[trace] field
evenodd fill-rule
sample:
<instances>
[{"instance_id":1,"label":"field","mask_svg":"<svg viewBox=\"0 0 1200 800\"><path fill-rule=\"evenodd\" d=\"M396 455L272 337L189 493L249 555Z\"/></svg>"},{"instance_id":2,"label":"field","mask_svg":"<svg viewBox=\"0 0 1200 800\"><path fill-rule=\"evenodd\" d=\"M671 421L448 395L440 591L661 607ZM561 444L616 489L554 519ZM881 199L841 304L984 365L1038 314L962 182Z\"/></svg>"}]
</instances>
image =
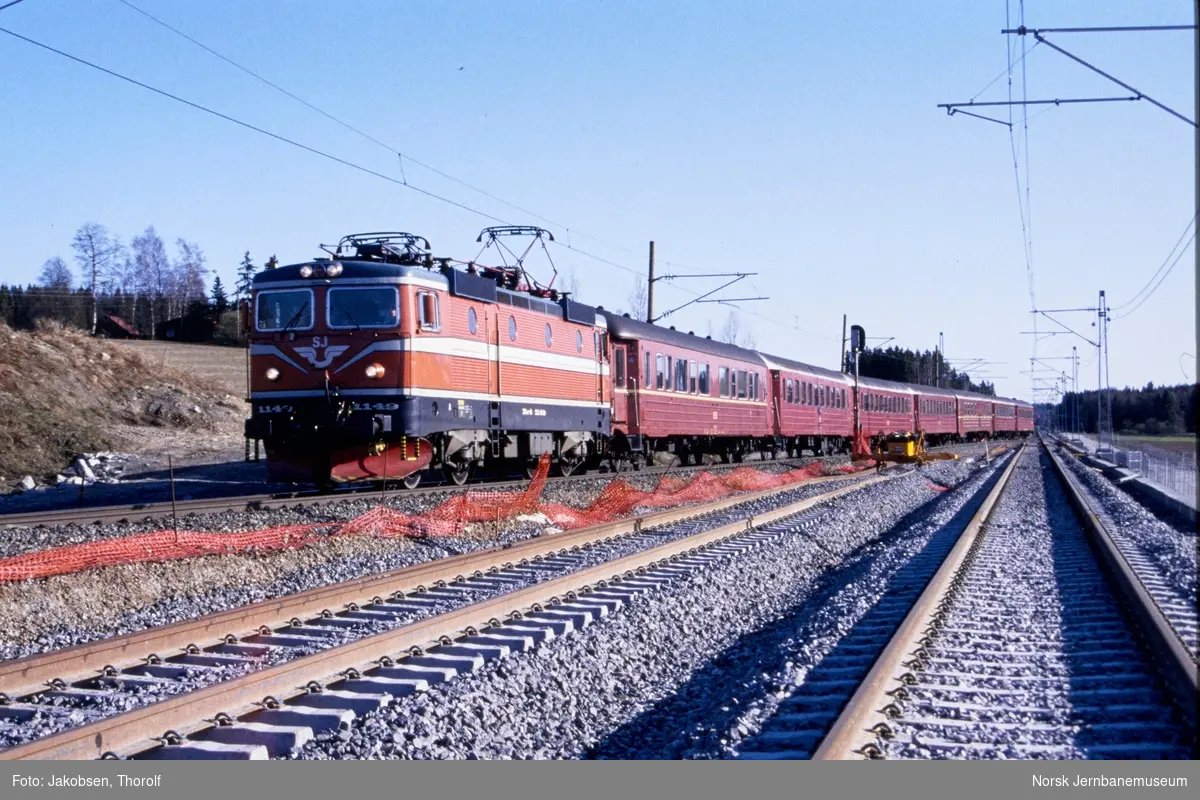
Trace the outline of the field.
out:
<instances>
[{"instance_id":1,"label":"field","mask_svg":"<svg viewBox=\"0 0 1200 800\"><path fill-rule=\"evenodd\" d=\"M1136 436L1130 436L1118 435L1119 446L1128 449L1135 449L1139 446L1151 446L1174 453L1195 454L1197 449L1197 437L1193 435Z\"/></svg>"},{"instance_id":2,"label":"field","mask_svg":"<svg viewBox=\"0 0 1200 800\"><path fill-rule=\"evenodd\" d=\"M149 363L186 372L220 387L227 393L239 399L245 397L246 387L246 351L242 348L141 340L113 341L114 346L136 350Z\"/></svg>"}]
</instances>

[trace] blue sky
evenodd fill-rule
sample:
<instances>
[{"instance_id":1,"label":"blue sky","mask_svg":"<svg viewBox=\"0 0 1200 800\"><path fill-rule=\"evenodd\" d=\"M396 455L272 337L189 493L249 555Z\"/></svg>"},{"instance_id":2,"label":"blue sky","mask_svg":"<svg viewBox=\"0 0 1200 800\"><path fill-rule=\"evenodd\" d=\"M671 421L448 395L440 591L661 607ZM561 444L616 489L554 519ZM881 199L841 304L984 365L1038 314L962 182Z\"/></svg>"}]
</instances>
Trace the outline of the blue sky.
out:
<instances>
[{"instance_id":1,"label":"blue sky","mask_svg":"<svg viewBox=\"0 0 1200 800\"><path fill-rule=\"evenodd\" d=\"M903 346L932 348L943 331L949 357L987 358L1000 393L1030 397L1030 303L1009 133L1001 125L944 114L936 103L969 100L1006 66L1004 0L946 3L674 2L508 3L275 0L131 0L197 39L419 161L558 223L549 225L406 161L407 181L512 223L545 224L563 242L641 273L648 240L657 242L659 272L755 271L758 275L731 292L770 295L740 314L763 350L834 368L843 316ZM32 282L46 257L70 254L70 235L83 221L99 221L126 239L153 223L168 242L181 235L198 243L227 284L247 248L260 263L273 252L285 263L319 255L317 244L360 230L406 230L426 235L439 255L473 258L482 217L255 134L0 34L0 228L8 250L0 281ZM1019 138L1021 181L1028 167L1035 297L1040 307L1087 307L1103 287L1116 307L1135 295L1158 268L1194 213L1194 129L1144 102L1032 109L1027 149ZM28 0L0 14L0 25L241 119L398 179L400 159L161 28L117 0ZM1112 379L1115 385L1174 382L1194 374L1194 259L1190 250L1152 297L1110 329ZM1192 34L1188 33L1063 34L1052 40L1194 119ZM1029 0L1024 13L1030 27L1192 23L1192 5L1182 0L1136 3ZM1127 93L1043 46L1026 58L1029 98L1117 96ZM611 308L623 305L635 275L565 248L555 248L557 267L578 273L584 299ZM1062 356L1081 344L1081 386L1095 386L1095 356L1082 342L1061 335L1039 343L1039 356ZM725 307L698 304L667 319L682 329L721 328ZM697 280L658 285L658 308L677 306L715 283ZM1004 77L977 99L1005 100ZM1091 333L1085 314L1063 319Z\"/></svg>"}]
</instances>

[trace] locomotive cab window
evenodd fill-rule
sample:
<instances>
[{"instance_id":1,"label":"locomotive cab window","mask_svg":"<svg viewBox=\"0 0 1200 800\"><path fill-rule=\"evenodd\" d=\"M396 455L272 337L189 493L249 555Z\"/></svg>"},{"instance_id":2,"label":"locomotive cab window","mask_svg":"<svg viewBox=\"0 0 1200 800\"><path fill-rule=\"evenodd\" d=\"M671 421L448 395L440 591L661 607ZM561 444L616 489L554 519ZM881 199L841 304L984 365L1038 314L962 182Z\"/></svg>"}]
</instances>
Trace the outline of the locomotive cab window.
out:
<instances>
[{"instance_id":1,"label":"locomotive cab window","mask_svg":"<svg viewBox=\"0 0 1200 800\"><path fill-rule=\"evenodd\" d=\"M437 294L430 292L418 292L416 296L417 300L419 327L422 330L436 331L440 329L439 303ZM339 289L330 289L331 296Z\"/></svg>"},{"instance_id":2,"label":"locomotive cab window","mask_svg":"<svg viewBox=\"0 0 1200 800\"><path fill-rule=\"evenodd\" d=\"M399 297L397 289L393 287L338 287L329 289L327 295L327 320L330 328L345 329L374 328L388 328L396 326L399 320ZM434 310L436 316L436 295L430 295L435 303Z\"/></svg>"},{"instance_id":3,"label":"locomotive cab window","mask_svg":"<svg viewBox=\"0 0 1200 800\"><path fill-rule=\"evenodd\" d=\"M583 349L583 339L581 331L576 330L576 346L577 352L582 353Z\"/></svg>"},{"instance_id":4,"label":"locomotive cab window","mask_svg":"<svg viewBox=\"0 0 1200 800\"><path fill-rule=\"evenodd\" d=\"M510 341L516 341L517 335L517 324L514 316L510 315L508 326L509 335Z\"/></svg>"},{"instance_id":5,"label":"locomotive cab window","mask_svg":"<svg viewBox=\"0 0 1200 800\"><path fill-rule=\"evenodd\" d=\"M263 332L290 330L310 330L313 326L313 292L309 288L295 290L263 291L258 294L256 301L256 329Z\"/></svg>"},{"instance_id":6,"label":"locomotive cab window","mask_svg":"<svg viewBox=\"0 0 1200 800\"><path fill-rule=\"evenodd\" d=\"M546 347L548 348L552 347L553 337L551 324L546 323L545 328L545 332L544 339Z\"/></svg>"},{"instance_id":7,"label":"locomotive cab window","mask_svg":"<svg viewBox=\"0 0 1200 800\"><path fill-rule=\"evenodd\" d=\"M477 314L474 308L470 307L467 315L468 327L470 334L475 335L477 332L478 327L477 322Z\"/></svg>"}]
</instances>

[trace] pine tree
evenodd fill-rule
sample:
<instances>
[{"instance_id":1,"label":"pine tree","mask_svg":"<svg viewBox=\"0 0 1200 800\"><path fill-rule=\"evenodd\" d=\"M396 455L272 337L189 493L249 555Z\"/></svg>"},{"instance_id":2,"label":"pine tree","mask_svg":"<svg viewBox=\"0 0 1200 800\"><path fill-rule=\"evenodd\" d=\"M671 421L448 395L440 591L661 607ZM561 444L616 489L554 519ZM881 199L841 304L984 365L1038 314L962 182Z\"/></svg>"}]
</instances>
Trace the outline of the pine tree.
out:
<instances>
[{"instance_id":1,"label":"pine tree","mask_svg":"<svg viewBox=\"0 0 1200 800\"><path fill-rule=\"evenodd\" d=\"M218 318L230 308L230 302L219 274L214 279L211 291L211 305L214 316Z\"/></svg>"},{"instance_id":2,"label":"pine tree","mask_svg":"<svg viewBox=\"0 0 1200 800\"><path fill-rule=\"evenodd\" d=\"M265 269L276 269L279 265L277 257L273 254L268 260L265 265Z\"/></svg>"},{"instance_id":3,"label":"pine tree","mask_svg":"<svg viewBox=\"0 0 1200 800\"><path fill-rule=\"evenodd\" d=\"M238 279L236 285L236 296L239 300L250 296L252 288L253 278L257 269L253 263L251 257L250 253L247 249L244 254L243 258L238 267Z\"/></svg>"}]
</instances>

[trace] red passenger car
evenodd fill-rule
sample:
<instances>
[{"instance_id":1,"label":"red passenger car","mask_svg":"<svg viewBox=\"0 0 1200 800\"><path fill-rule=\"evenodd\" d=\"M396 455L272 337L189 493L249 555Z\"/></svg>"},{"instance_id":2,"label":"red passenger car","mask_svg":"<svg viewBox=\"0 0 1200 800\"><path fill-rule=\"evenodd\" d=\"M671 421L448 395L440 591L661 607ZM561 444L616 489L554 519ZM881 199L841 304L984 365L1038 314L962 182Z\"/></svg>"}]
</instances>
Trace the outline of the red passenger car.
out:
<instances>
[{"instance_id":1,"label":"red passenger car","mask_svg":"<svg viewBox=\"0 0 1200 800\"><path fill-rule=\"evenodd\" d=\"M962 439L968 441L973 441L993 437L993 404L994 398L987 396L969 392L956 392L958 403L959 425L959 434Z\"/></svg>"},{"instance_id":2,"label":"red passenger car","mask_svg":"<svg viewBox=\"0 0 1200 800\"><path fill-rule=\"evenodd\" d=\"M772 433L780 440L789 457L800 455L806 449L820 456L832 452L849 452L853 435L852 379L841 373L774 356L762 355L770 372Z\"/></svg>"},{"instance_id":3,"label":"red passenger car","mask_svg":"<svg viewBox=\"0 0 1200 800\"><path fill-rule=\"evenodd\" d=\"M860 378L859 383L860 402L859 415L862 432L877 446L885 436L894 433L916 433L915 401L917 394L916 388L906 384L870 378Z\"/></svg>"},{"instance_id":4,"label":"red passenger car","mask_svg":"<svg viewBox=\"0 0 1200 800\"><path fill-rule=\"evenodd\" d=\"M993 433L995 438L1015 438L1017 434L1017 426L1016 401L1006 398L995 398L992 403L993 407Z\"/></svg>"},{"instance_id":5,"label":"red passenger car","mask_svg":"<svg viewBox=\"0 0 1200 800\"><path fill-rule=\"evenodd\" d=\"M924 433L926 443L931 446L958 439L958 421L956 392L932 387L916 386L917 429Z\"/></svg>"},{"instance_id":6,"label":"red passenger car","mask_svg":"<svg viewBox=\"0 0 1200 800\"><path fill-rule=\"evenodd\" d=\"M761 357L753 351L602 311L600 315L607 320L614 373L613 432L609 450L615 462L628 458L638 465L656 451L674 452L684 465L709 453L720 456L724 461L740 461L747 451L769 452L773 447L769 418L767 369Z\"/></svg>"}]
</instances>

